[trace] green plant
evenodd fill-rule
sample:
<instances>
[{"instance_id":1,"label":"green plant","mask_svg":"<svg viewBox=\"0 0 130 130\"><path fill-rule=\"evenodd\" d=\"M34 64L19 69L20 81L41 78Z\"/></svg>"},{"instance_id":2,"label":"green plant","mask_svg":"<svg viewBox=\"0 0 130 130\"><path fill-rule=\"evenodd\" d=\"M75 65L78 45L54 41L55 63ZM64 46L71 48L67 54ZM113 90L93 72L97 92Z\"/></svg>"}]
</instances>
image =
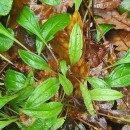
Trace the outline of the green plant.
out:
<instances>
[{"instance_id":1,"label":"green plant","mask_svg":"<svg viewBox=\"0 0 130 130\"><path fill-rule=\"evenodd\" d=\"M58 31L63 29L70 24L70 18L68 13L54 15L50 18L41 26L39 26L38 21L33 11L29 7L25 6L18 17L17 22L28 31L35 35L36 35L36 47L37 53L30 52L27 48L22 45L16 38L15 40L13 33L10 33L10 30L5 28L1 23L0 26L0 33L3 39L8 41L7 47L3 41L0 45L1 51L7 51L12 45L14 41L22 46L25 50L19 49L19 56L26 64L32 68L32 71L26 75L15 70L10 69L6 70L4 83L6 88L6 95L4 96L0 95L0 108L6 107L7 102L11 104L10 110L17 115L12 117L6 115L6 114L0 113L2 119L0 123L0 130L14 121L20 129L25 130L31 130L35 129L42 130L55 130L62 126L66 117L66 114L61 118L61 114L64 109L65 104L62 99L63 99L65 95L70 96L73 92L74 87L71 81L68 77L68 75L71 75L70 68L74 66L80 59L82 55L83 43L83 36L79 23L74 24L70 35L69 46L69 51L70 65L67 65L65 59L59 62L53 52L48 45L48 41L53 40L54 36ZM103 80L98 78L90 77L86 77L82 80L76 79L79 83L82 96L86 107L88 111L91 116L95 116L96 111L93 105L93 101L109 101L118 99L123 97L122 93L116 90L112 90L113 87L125 87L130 85L129 76L130 69L129 62L129 55L130 49L123 58L112 65L110 67L117 65L120 65L109 75ZM34 72L37 70L47 70L55 74L55 76L42 81L39 85L35 86ZM54 71L44 58L40 55L45 46L48 48L56 63L60 66L57 72ZM30 119L34 119L33 123L30 125L28 127L18 121L19 113L21 112L27 115ZM63 97L59 98L57 101L52 99L59 91L64 91ZM75 10L78 10L81 3L81 1L75 1ZM50 1L49 5L57 5L61 1ZM84 82L89 82L93 88L90 91ZM48 4L49 1L46 1L40 0Z\"/></svg>"}]
</instances>

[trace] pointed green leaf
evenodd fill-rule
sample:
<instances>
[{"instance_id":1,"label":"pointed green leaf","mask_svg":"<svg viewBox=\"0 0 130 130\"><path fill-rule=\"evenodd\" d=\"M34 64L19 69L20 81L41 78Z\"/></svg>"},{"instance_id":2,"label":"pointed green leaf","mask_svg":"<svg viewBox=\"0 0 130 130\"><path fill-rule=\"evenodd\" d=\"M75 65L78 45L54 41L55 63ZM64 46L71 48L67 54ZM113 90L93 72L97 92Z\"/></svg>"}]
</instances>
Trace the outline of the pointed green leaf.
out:
<instances>
[{"instance_id":1,"label":"pointed green leaf","mask_svg":"<svg viewBox=\"0 0 130 130\"><path fill-rule=\"evenodd\" d=\"M0 34L0 51L4 51L2 52L9 50L13 44L14 41L9 38L6 36L2 34ZM14 37L14 33L12 29L8 28L8 32L9 32L11 36L12 34L12 37Z\"/></svg>"},{"instance_id":2,"label":"pointed green leaf","mask_svg":"<svg viewBox=\"0 0 130 130\"><path fill-rule=\"evenodd\" d=\"M63 118L59 118L55 120L55 122L51 128L51 130L56 130L62 126L65 120L65 117L61 117Z\"/></svg>"},{"instance_id":3,"label":"pointed green leaf","mask_svg":"<svg viewBox=\"0 0 130 130\"><path fill-rule=\"evenodd\" d=\"M101 28L102 32L104 35L110 30L113 28L113 25L107 24L99 24L100 28ZM102 37L98 29L96 27L96 31L97 33L96 38L98 42L102 39Z\"/></svg>"},{"instance_id":4,"label":"pointed green leaf","mask_svg":"<svg viewBox=\"0 0 130 130\"><path fill-rule=\"evenodd\" d=\"M0 96L0 109L7 103L13 99L17 97L17 95L14 95L10 96L2 96L4 97Z\"/></svg>"},{"instance_id":5,"label":"pointed green leaf","mask_svg":"<svg viewBox=\"0 0 130 130\"><path fill-rule=\"evenodd\" d=\"M108 84L103 80L98 78L94 78L93 76L93 78L87 77L87 81L91 84L94 89L99 88L110 88Z\"/></svg>"},{"instance_id":6,"label":"pointed green leaf","mask_svg":"<svg viewBox=\"0 0 130 130\"><path fill-rule=\"evenodd\" d=\"M72 31L70 35L69 48L69 55L71 63L71 65L73 65L77 62L78 62L82 55L83 42L82 33L79 25L78 24L77 22L73 27Z\"/></svg>"},{"instance_id":7,"label":"pointed green leaf","mask_svg":"<svg viewBox=\"0 0 130 130\"><path fill-rule=\"evenodd\" d=\"M55 34L60 30L63 30L68 24L69 26L70 20L69 14L65 13L63 14L57 14L48 19L41 27L41 30L42 36L45 40L47 42L53 39ZM40 54L45 45L45 43L40 38L36 37L36 46L38 54Z\"/></svg>"},{"instance_id":8,"label":"pointed green leaf","mask_svg":"<svg viewBox=\"0 0 130 130\"><path fill-rule=\"evenodd\" d=\"M123 97L123 94L115 90L108 89L104 88L105 89L100 88L98 89L94 89L90 91L90 93L92 100L101 101L109 101L118 99Z\"/></svg>"},{"instance_id":9,"label":"pointed green leaf","mask_svg":"<svg viewBox=\"0 0 130 130\"><path fill-rule=\"evenodd\" d=\"M80 88L84 102L87 109L89 113L93 116L94 116L94 110L92 102L92 99L89 91L86 86L81 83L80 84Z\"/></svg>"},{"instance_id":10,"label":"pointed green leaf","mask_svg":"<svg viewBox=\"0 0 130 130\"><path fill-rule=\"evenodd\" d=\"M37 55L32 52L27 51L23 50L19 50L19 54L21 58L26 64L35 69L42 70L48 69L47 70L51 68L49 66L44 59L38 55Z\"/></svg>"},{"instance_id":11,"label":"pointed green leaf","mask_svg":"<svg viewBox=\"0 0 130 130\"><path fill-rule=\"evenodd\" d=\"M69 68L67 65L65 60L61 60L63 61L60 61L60 69L63 75L66 76L67 72Z\"/></svg>"},{"instance_id":12,"label":"pointed green leaf","mask_svg":"<svg viewBox=\"0 0 130 130\"><path fill-rule=\"evenodd\" d=\"M32 117L40 118L45 119L51 118L57 116L58 116L62 109L63 105L61 103L57 102L52 102L48 103L42 104L36 107L24 108L22 111L26 114Z\"/></svg>"},{"instance_id":13,"label":"pointed green leaf","mask_svg":"<svg viewBox=\"0 0 130 130\"><path fill-rule=\"evenodd\" d=\"M119 60L113 64L108 67L108 68L118 65L126 63L130 63L130 48L125 55Z\"/></svg>"},{"instance_id":14,"label":"pointed green leaf","mask_svg":"<svg viewBox=\"0 0 130 130\"><path fill-rule=\"evenodd\" d=\"M82 0L74 0L75 4L75 10L78 11L81 4Z\"/></svg>"},{"instance_id":15,"label":"pointed green leaf","mask_svg":"<svg viewBox=\"0 0 130 130\"><path fill-rule=\"evenodd\" d=\"M4 16L8 14L10 11L12 7L13 0L0 0L0 16Z\"/></svg>"},{"instance_id":16,"label":"pointed green leaf","mask_svg":"<svg viewBox=\"0 0 130 130\"><path fill-rule=\"evenodd\" d=\"M28 99L25 106L27 107L25 108L31 108L42 104L46 101L48 100L55 95L59 88L59 80L56 78L50 78L46 80L36 87L36 88L32 93L30 97Z\"/></svg>"},{"instance_id":17,"label":"pointed green leaf","mask_svg":"<svg viewBox=\"0 0 130 130\"><path fill-rule=\"evenodd\" d=\"M22 89L24 86L26 79L25 75L19 72L18 72L10 69L6 71L5 76L5 81L4 79L6 89L10 91L11 90L16 91Z\"/></svg>"},{"instance_id":18,"label":"pointed green leaf","mask_svg":"<svg viewBox=\"0 0 130 130\"><path fill-rule=\"evenodd\" d=\"M20 14L17 20L18 24L19 24L32 33L36 35L39 35L40 31L40 26L39 28L38 20L34 13L29 7L25 6L20 13Z\"/></svg>"},{"instance_id":19,"label":"pointed green leaf","mask_svg":"<svg viewBox=\"0 0 130 130\"><path fill-rule=\"evenodd\" d=\"M49 5L56 6L60 4L61 2L61 0L40 0L40 1Z\"/></svg>"},{"instance_id":20,"label":"pointed green leaf","mask_svg":"<svg viewBox=\"0 0 130 130\"><path fill-rule=\"evenodd\" d=\"M10 119L12 120L4 121L0 121L0 130L1 130L5 127L14 122L18 120L16 119Z\"/></svg>"},{"instance_id":21,"label":"pointed green leaf","mask_svg":"<svg viewBox=\"0 0 130 130\"><path fill-rule=\"evenodd\" d=\"M105 80L110 86L111 87L125 87L130 85L130 79L129 81L130 77L130 64L124 64L122 65L121 65L114 69L105 79Z\"/></svg>"},{"instance_id":22,"label":"pointed green leaf","mask_svg":"<svg viewBox=\"0 0 130 130\"><path fill-rule=\"evenodd\" d=\"M59 75L59 80L61 84L62 85L64 90L67 95L70 95L73 91L73 86L69 79L68 79L64 76L60 74Z\"/></svg>"}]
</instances>

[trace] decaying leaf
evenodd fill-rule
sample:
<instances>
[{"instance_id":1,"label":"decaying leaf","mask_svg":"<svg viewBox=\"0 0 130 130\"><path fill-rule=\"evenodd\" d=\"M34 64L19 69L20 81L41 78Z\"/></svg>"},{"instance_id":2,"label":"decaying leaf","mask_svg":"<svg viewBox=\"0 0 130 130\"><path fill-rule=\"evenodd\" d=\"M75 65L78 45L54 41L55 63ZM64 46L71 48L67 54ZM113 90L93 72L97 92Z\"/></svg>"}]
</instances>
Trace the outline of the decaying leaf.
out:
<instances>
[{"instance_id":1,"label":"decaying leaf","mask_svg":"<svg viewBox=\"0 0 130 130\"><path fill-rule=\"evenodd\" d=\"M93 0L94 6L94 8L106 9L107 10L112 10L117 7L118 7L121 1L122 0Z\"/></svg>"},{"instance_id":2,"label":"decaying leaf","mask_svg":"<svg viewBox=\"0 0 130 130\"><path fill-rule=\"evenodd\" d=\"M97 23L100 24L105 23L106 24L110 24L114 25L114 28L117 29L122 29L128 31L130 31L130 18L127 18L128 14L127 12L126 12L121 15L115 10L111 11L107 11L98 9L95 9L94 12L95 15L98 15L102 17L103 18L100 18L96 19Z\"/></svg>"}]
</instances>

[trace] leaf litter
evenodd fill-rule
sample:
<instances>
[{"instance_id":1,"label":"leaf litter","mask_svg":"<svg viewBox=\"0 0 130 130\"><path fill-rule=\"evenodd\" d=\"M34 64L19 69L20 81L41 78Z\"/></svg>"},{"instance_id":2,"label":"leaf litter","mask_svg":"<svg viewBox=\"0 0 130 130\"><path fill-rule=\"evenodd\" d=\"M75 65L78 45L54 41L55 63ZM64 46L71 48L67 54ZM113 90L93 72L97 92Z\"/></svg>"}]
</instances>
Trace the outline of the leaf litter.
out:
<instances>
[{"instance_id":1,"label":"leaf litter","mask_svg":"<svg viewBox=\"0 0 130 130\"><path fill-rule=\"evenodd\" d=\"M106 130L110 129L117 130L129 130L130 121L130 101L129 97L130 93L129 87L125 88L117 88L116 90L122 92L125 96L121 99L116 100L114 103L103 101L100 102L94 101L93 102L96 115L93 117L89 114L83 102L82 95L80 89L79 83L77 79L87 84L85 78L89 76L92 77L92 76L97 77L103 79L112 72L113 68L106 70L102 69L110 65L121 58L126 52L130 46L129 34L130 30L130 20L127 16L127 12L120 14L117 9L121 2L120 0L100 0L102 1L94 0L93 3L95 5L90 8L83 5L87 3L83 0L80 9L81 13L74 11L74 0L62 0L61 4L55 7L48 5L43 4L39 1L35 1L25 0L20 3L14 0L13 7L11 12L10 21L8 26L14 28L15 35L17 39L21 42L30 50L35 53L37 49L34 47L35 41L35 36L29 35L29 33L27 32L16 23L16 19L24 5L28 5L35 13L39 21L40 25L44 23L48 19L55 14L60 13L66 12L71 13L70 18L71 22L68 27L56 33L54 38L49 43L49 45L59 61L66 60L68 66L70 65L69 52L68 54L70 34L73 26L77 23L79 24L83 37L83 51L81 59L74 65L69 69L66 76L72 83L74 87L74 93L70 96L65 96L63 100L66 105L61 114L63 115L66 114L68 118L66 120L64 124L60 129L60 130L76 128L78 124L82 123L82 125L86 130L90 127L96 130ZM4 81L4 73L8 68L12 68L27 75L32 69L23 62L20 58L18 54L18 49L22 47L16 44L8 51L3 54L12 61L13 61L14 65L13 66L0 59L0 81ZM43 71L41 70L35 70L34 77L35 77L36 85L37 86L42 82L47 79L51 77L55 77L59 76L55 73L59 71L58 65L55 63L53 58L47 48L43 48L42 55L46 60L50 67L56 72L51 72L48 70ZM96 19L97 24L110 24L114 25L114 28L108 32L105 36L107 43L105 43L101 40L102 45L94 39L94 40L88 35L94 30L96 33L96 29L92 29L96 26L91 16L90 12L94 12L94 15L100 16L100 18ZM34 120L23 113L20 115L19 113L20 119L23 118L20 122L21 123L29 125L34 122L35 118ZM62 89L61 89L49 100L54 101L59 101L61 97L65 95ZM82 12L87 9L89 8L88 14L89 14L85 21L83 28L82 26L82 21L84 16ZM95 25L91 28L89 28L91 21ZM3 93L5 93L5 89L2 85L1 89ZM88 83L88 89L91 90L92 86ZM1 20L4 24L5 18L1 18ZM68 120L72 120L70 124L66 121ZM11 115L9 110L6 111L10 115ZM68 128L69 124L72 128ZM32 122L27 123L28 120ZM128 118L128 121L124 120Z\"/></svg>"}]
</instances>

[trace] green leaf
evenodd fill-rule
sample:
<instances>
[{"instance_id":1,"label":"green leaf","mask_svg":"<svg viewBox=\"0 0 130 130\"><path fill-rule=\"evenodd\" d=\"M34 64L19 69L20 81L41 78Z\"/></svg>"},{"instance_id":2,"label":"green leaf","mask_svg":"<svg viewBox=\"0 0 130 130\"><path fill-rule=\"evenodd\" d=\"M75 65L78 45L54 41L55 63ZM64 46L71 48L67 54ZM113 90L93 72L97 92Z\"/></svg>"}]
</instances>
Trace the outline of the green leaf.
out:
<instances>
[{"instance_id":1,"label":"green leaf","mask_svg":"<svg viewBox=\"0 0 130 130\"><path fill-rule=\"evenodd\" d=\"M69 14L65 13L63 14L57 14L48 19L41 27L41 30L42 36L45 40L47 42L53 39L54 38L54 34L60 30L63 30L66 26L70 24L70 19ZM45 45L46 44L42 41L43 40L37 37L36 40L36 46L38 54L40 54Z\"/></svg>"},{"instance_id":2,"label":"green leaf","mask_svg":"<svg viewBox=\"0 0 130 130\"><path fill-rule=\"evenodd\" d=\"M126 63L130 63L130 48L123 57L119 60L113 64L108 67L108 68L118 65Z\"/></svg>"},{"instance_id":3,"label":"green leaf","mask_svg":"<svg viewBox=\"0 0 130 130\"><path fill-rule=\"evenodd\" d=\"M13 99L17 97L17 95L14 95L10 96L2 96L4 97L0 96L0 109L7 103Z\"/></svg>"},{"instance_id":4,"label":"green leaf","mask_svg":"<svg viewBox=\"0 0 130 130\"><path fill-rule=\"evenodd\" d=\"M12 7L13 0L0 0L0 16L4 16L8 14L10 11Z\"/></svg>"},{"instance_id":5,"label":"green leaf","mask_svg":"<svg viewBox=\"0 0 130 130\"><path fill-rule=\"evenodd\" d=\"M108 84L103 80L98 78L94 78L93 76L93 78L87 77L87 81L91 84L94 89L99 88L110 88Z\"/></svg>"},{"instance_id":6,"label":"green leaf","mask_svg":"<svg viewBox=\"0 0 130 130\"><path fill-rule=\"evenodd\" d=\"M53 118L45 119L38 119L26 130L49 130L49 129L54 123L56 119L56 117L51 117Z\"/></svg>"},{"instance_id":7,"label":"green leaf","mask_svg":"<svg viewBox=\"0 0 130 130\"><path fill-rule=\"evenodd\" d=\"M66 76L67 72L69 68L67 65L65 60L61 60L63 61L60 61L60 69L63 75Z\"/></svg>"},{"instance_id":8,"label":"green leaf","mask_svg":"<svg viewBox=\"0 0 130 130\"><path fill-rule=\"evenodd\" d=\"M61 117L63 118L59 118L55 120L55 122L51 128L51 130L56 130L62 126L65 120L65 117Z\"/></svg>"},{"instance_id":9,"label":"green leaf","mask_svg":"<svg viewBox=\"0 0 130 130\"><path fill-rule=\"evenodd\" d=\"M23 50L19 50L19 54L21 58L26 64L35 69L42 70L48 70L51 68L49 66L43 58L38 55L37 55L32 52L27 51Z\"/></svg>"},{"instance_id":10,"label":"green leaf","mask_svg":"<svg viewBox=\"0 0 130 130\"><path fill-rule=\"evenodd\" d=\"M60 4L61 2L61 0L40 0L40 1L49 5L56 6Z\"/></svg>"},{"instance_id":11,"label":"green leaf","mask_svg":"<svg viewBox=\"0 0 130 130\"><path fill-rule=\"evenodd\" d=\"M73 86L69 79L66 78L66 77L61 74L57 75L59 76L59 80L61 84L62 85L64 90L67 95L70 95L73 91Z\"/></svg>"},{"instance_id":12,"label":"green leaf","mask_svg":"<svg viewBox=\"0 0 130 130\"><path fill-rule=\"evenodd\" d=\"M83 1L81 0L74 0L75 4L75 11L78 11L81 3Z\"/></svg>"},{"instance_id":13,"label":"green leaf","mask_svg":"<svg viewBox=\"0 0 130 130\"><path fill-rule=\"evenodd\" d=\"M25 108L31 108L42 104L48 100L55 95L59 88L59 80L56 78L50 78L46 80L36 87L36 88L32 93L30 97L28 99L25 106L27 107Z\"/></svg>"},{"instance_id":14,"label":"green leaf","mask_svg":"<svg viewBox=\"0 0 130 130\"><path fill-rule=\"evenodd\" d=\"M48 103L42 104L36 107L24 108L22 111L26 114L32 117L40 118L45 119L51 118L57 116L58 116L62 109L63 105L61 103L57 102L52 102Z\"/></svg>"},{"instance_id":15,"label":"green leaf","mask_svg":"<svg viewBox=\"0 0 130 130\"><path fill-rule=\"evenodd\" d=\"M16 42L18 44L25 49L28 50L25 46L16 39L15 40L14 35L11 35L13 34L9 32L11 32L10 29L8 31L0 22L0 34L1 34Z\"/></svg>"},{"instance_id":16,"label":"green leaf","mask_svg":"<svg viewBox=\"0 0 130 130\"><path fill-rule=\"evenodd\" d=\"M0 130L1 130L5 127L14 122L18 120L16 119L10 119L12 120L4 121L0 121Z\"/></svg>"},{"instance_id":17,"label":"green leaf","mask_svg":"<svg viewBox=\"0 0 130 130\"><path fill-rule=\"evenodd\" d=\"M130 4L129 0L123 0L119 6L119 8L118 9L121 14L125 12L128 12L128 16L130 19Z\"/></svg>"},{"instance_id":18,"label":"green leaf","mask_svg":"<svg viewBox=\"0 0 130 130\"><path fill-rule=\"evenodd\" d=\"M82 33L79 25L78 24L77 22L73 27L72 31L70 35L69 48L69 55L71 63L71 65L73 65L77 62L78 62L82 55L83 42Z\"/></svg>"},{"instance_id":19,"label":"green leaf","mask_svg":"<svg viewBox=\"0 0 130 130\"><path fill-rule=\"evenodd\" d=\"M19 24L26 29L32 33L39 36L41 31L40 30L39 23L38 25L38 20L34 13L29 7L25 6L20 13L20 14L17 20L18 24Z\"/></svg>"},{"instance_id":20,"label":"green leaf","mask_svg":"<svg viewBox=\"0 0 130 130\"><path fill-rule=\"evenodd\" d=\"M87 109L89 113L93 116L94 116L94 110L92 102L92 99L89 91L86 86L81 83L80 84L80 88L84 102Z\"/></svg>"},{"instance_id":21,"label":"green leaf","mask_svg":"<svg viewBox=\"0 0 130 130\"><path fill-rule=\"evenodd\" d=\"M113 28L113 25L107 24L99 24L100 28L101 28L102 32L104 35L110 30ZM102 37L98 29L96 28L97 33L96 38L98 42L102 39Z\"/></svg>"},{"instance_id":22,"label":"green leaf","mask_svg":"<svg viewBox=\"0 0 130 130\"><path fill-rule=\"evenodd\" d=\"M12 40L6 36L2 34L0 34L0 51L4 51L2 52L9 50L13 44L13 40ZM12 34L12 37L14 37L14 33L12 29L8 28L8 32L9 32L11 36Z\"/></svg>"},{"instance_id":23,"label":"green leaf","mask_svg":"<svg viewBox=\"0 0 130 130\"><path fill-rule=\"evenodd\" d=\"M119 66L112 71L105 79L105 80L110 86L111 87L125 87L130 85L130 79L129 81L130 77L130 64L123 64Z\"/></svg>"},{"instance_id":24,"label":"green leaf","mask_svg":"<svg viewBox=\"0 0 130 130\"><path fill-rule=\"evenodd\" d=\"M11 90L15 91L19 90L23 88L26 80L26 77L21 73L10 69L6 71L5 76L5 81L4 79L6 89L10 91Z\"/></svg>"},{"instance_id":25,"label":"green leaf","mask_svg":"<svg viewBox=\"0 0 130 130\"><path fill-rule=\"evenodd\" d=\"M92 100L101 101L109 101L118 99L123 97L123 94L115 90L108 89L104 89L100 88L98 89L94 89L90 91L90 93Z\"/></svg>"}]
</instances>

